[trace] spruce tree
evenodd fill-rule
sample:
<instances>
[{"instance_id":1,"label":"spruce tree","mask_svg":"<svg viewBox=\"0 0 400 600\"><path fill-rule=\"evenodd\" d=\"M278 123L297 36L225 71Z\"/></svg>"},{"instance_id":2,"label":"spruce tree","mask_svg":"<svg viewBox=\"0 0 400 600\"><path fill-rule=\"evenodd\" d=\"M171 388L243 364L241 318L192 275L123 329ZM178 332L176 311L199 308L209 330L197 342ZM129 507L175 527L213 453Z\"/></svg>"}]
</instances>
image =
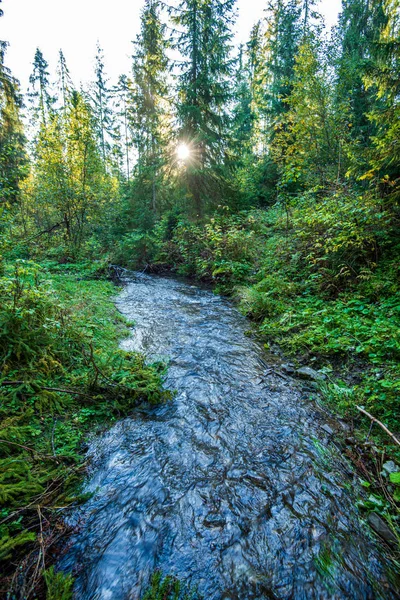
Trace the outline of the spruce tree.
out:
<instances>
[{"instance_id":1,"label":"spruce tree","mask_svg":"<svg viewBox=\"0 0 400 600\"><path fill-rule=\"evenodd\" d=\"M73 84L63 51L60 48L59 55L59 59L57 67L57 71L58 79L57 85L60 99L64 111L72 94L73 88Z\"/></svg>"},{"instance_id":2,"label":"spruce tree","mask_svg":"<svg viewBox=\"0 0 400 600\"><path fill-rule=\"evenodd\" d=\"M95 61L95 80L91 86L89 97L93 112L98 140L99 147L104 166L107 166L113 135L112 110L111 107L111 94L108 85L109 81L105 73L104 56L103 50L98 43Z\"/></svg>"},{"instance_id":3,"label":"spruce tree","mask_svg":"<svg viewBox=\"0 0 400 600\"><path fill-rule=\"evenodd\" d=\"M0 41L0 201L3 205L16 202L19 198L19 183L27 175L27 159L25 151L25 139L21 119L22 97L19 90L19 84L5 64L5 55L8 43Z\"/></svg>"},{"instance_id":4,"label":"spruce tree","mask_svg":"<svg viewBox=\"0 0 400 600\"><path fill-rule=\"evenodd\" d=\"M367 114L368 119L374 127L374 134L372 138L372 147L368 154L368 171L362 175L362 179L371 181L377 190L380 197L396 211L399 219L400 193L400 82L399 76L400 68L400 5L399 0L385 0L385 11L386 23L374 47L374 62L365 70L363 81L368 93L374 92L373 107Z\"/></svg>"},{"instance_id":5,"label":"spruce tree","mask_svg":"<svg viewBox=\"0 0 400 600\"><path fill-rule=\"evenodd\" d=\"M152 211L154 217L159 211L159 192L162 187L162 172L167 160L167 135L169 124L168 109L168 71L167 42L165 35L165 25L161 22L160 11L160 2L156 0L146 0L141 16L141 30L135 42L135 52L133 56L133 88L130 95L130 122L138 157L137 172L137 184L135 194L144 199L145 209Z\"/></svg>"},{"instance_id":6,"label":"spruce tree","mask_svg":"<svg viewBox=\"0 0 400 600\"><path fill-rule=\"evenodd\" d=\"M226 158L228 127L228 104L231 98L230 81L233 65L231 54L232 27L235 13L235 0L182 0L173 16L173 20L181 32L176 43L183 57L183 62L178 80L178 102L177 111L179 126L179 142L188 144L191 153L185 168L185 182L195 215L201 218L205 200L214 202L223 196L226 187L223 175L223 166Z\"/></svg>"},{"instance_id":7,"label":"spruce tree","mask_svg":"<svg viewBox=\"0 0 400 600\"><path fill-rule=\"evenodd\" d=\"M238 66L235 75L235 80L236 84L234 92L234 100L232 126L232 139L236 160L239 161L243 154L249 152L252 146L253 135L255 119L253 96L253 79L250 72L249 62L246 62L246 58L243 46L239 48Z\"/></svg>"},{"instance_id":8,"label":"spruce tree","mask_svg":"<svg viewBox=\"0 0 400 600\"><path fill-rule=\"evenodd\" d=\"M36 49L33 64L33 71L29 79L30 87L28 94L34 109L34 121L41 125L46 125L52 113L55 101L55 97L51 94L51 86L49 78L48 64L39 48Z\"/></svg>"},{"instance_id":9,"label":"spruce tree","mask_svg":"<svg viewBox=\"0 0 400 600\"><path fill-rule=\"evenodd\" d=\"M373 108L376 97L372 88L367 89L364 80L364 76L374 63L376 45L387 22L384 7L385 0L343 0L343 6L339 19L338 34L340 50L340 56L337 67L337 102L339 108L347 119L353 141L359 144L359 154L369 143L370 136L374 134L374 127L367 115Z\"/></svg>"},{"instance_id":10,"label":"spruce tree","mask_svg":"<svg viewBox=\"0 0 400 600\"><path fill-rule=\"evenodd\" d=\"M115 100L115 112L118 119L119 137L118 135L119 147L119 151L121 158L121 173L125 172L126 178L129 184L131 171L131 158L130 154L132 145L132 141L131 130L129 122L129 100L132 93L132 83L126 75L120 75L117 85L113 88L112 93Z\"/></svg>"},{"instance_id":11,"label":"spruce tree","mask_svg":"<svg viewBox=\"0 0 400 600\"><path fill-rule=\"evenodd\" d=\"M267 93L268 110L270 122L270 134L272 139L275 131L280 125L281 117L288 109L286 101L292 90L294 74L295 61L302 33L301 22L301 8L296 0L289 0L285 2L281 0L271 0L268 7L267 18L266 46L265 51L268 68L270 72L270 83Z\"/></svg>"}]
</instances>

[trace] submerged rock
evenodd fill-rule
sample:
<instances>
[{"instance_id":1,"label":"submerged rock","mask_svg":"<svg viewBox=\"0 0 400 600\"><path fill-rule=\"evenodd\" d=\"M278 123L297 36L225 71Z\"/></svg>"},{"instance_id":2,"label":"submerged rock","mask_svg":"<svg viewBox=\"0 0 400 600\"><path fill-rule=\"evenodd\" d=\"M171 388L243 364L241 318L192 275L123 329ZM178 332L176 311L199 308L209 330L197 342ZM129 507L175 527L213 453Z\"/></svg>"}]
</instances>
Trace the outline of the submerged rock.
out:
<instances>
[{"instance_id":1,"label":"submerged rock","mask_svg":"<svg viewBox=\"0 0 400 600\"><path fill-rule=\"evenodd\" d=\"M224 518L220 515L211 513L212 514L207 515L203 522L203 526L210 528L222 528L225 526L226 522Z\"/></svg>"}]
</instances>

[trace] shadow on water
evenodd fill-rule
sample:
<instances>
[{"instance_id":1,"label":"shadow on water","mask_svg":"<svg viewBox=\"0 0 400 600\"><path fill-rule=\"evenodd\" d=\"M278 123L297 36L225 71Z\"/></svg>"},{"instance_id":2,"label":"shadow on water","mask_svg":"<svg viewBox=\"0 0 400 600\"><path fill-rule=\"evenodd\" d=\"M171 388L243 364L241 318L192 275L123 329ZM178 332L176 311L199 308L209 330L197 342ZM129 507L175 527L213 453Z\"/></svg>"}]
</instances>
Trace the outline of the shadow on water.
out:
<instances>
[{"instance_id":1,"label":"shadow on water","mask_svg":"<svg viewBox=\"0 0 400 600\"><path fill-rule=\"evenodd\" d=\"M197 587L207 600L294 599L393 599L399 597L388 582L389 567L355 508L354 488L357 478L321 429L320 415L313 404L304 400L300 388L266 370L262 348L244 334L249 324L229 303L207 291L170 279L139 275L134 282L128 282L116 303L123 314L136 323L130 338L122 342L125 349L145 352L149 358L169 358L166 387L177 392L174 400L166 405L137 412L133 418L123 420L93 442L89 452L93 460L86 491L93 492L91 499L68 518L79 527L60 566L76 573L75 597L81 600L122 600L139 598L155 568L174 575Z\"/></svg>"}]
</instances>

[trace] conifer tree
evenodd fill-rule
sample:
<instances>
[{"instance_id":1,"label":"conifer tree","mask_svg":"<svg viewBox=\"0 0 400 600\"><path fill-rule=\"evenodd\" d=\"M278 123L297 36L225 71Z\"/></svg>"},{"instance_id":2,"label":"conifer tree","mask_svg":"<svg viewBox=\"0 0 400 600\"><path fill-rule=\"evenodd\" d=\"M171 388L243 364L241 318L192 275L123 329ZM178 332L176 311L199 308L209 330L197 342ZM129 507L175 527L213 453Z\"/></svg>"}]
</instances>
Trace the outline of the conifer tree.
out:
<instances>
[{"instance_id":1,"label":"conifer tree","mask_svg":"<svg viewBox=\"0 0 400 600\"><path fill-rule=\"evenodd\" d=\"M108 79L105 72L104 54L102 49L98 43L95 61L95 80L91 87L91 92L89 96L91 102L96 128L99 146L104 166L108 165L107 164L113 136L112 111L110 104L111 102L111 95L108 86Z\"/></svg>"},{"instance_id":2,"label":"conifer tree","mask_svg":"<svg viewBox=\"0 0 400 600\"><path fill-rule=\"evenodd\" d=\"M370 136L373 135L374 129L372 122L367 117L375 101L375 96L372 88L367 89L364 80L364 75L373 66L376 45L387 22L384 7L384 0L343 0L343 6L339 21L338 31L340 50L337 72L338 79L337 92L338 109L341 110L348 123L352 136L353 142L357 142L360 146L356 152L362 153L362 148L368 145Z\"/></svg>"},{"instance_id":3,"label":"conifer tree","mask_svg":"<svg viewBox=\"0 0 400 600\"><path fill-rule=\"evenodd\" d=\"M291 92L294 76L295 59L297 54L302 32L301 23L301 8L296 0L271 0L268 7L267 18L266 44L265 53L271 79L267 95L271 140L274 136L274 131L279 128L281 117L288 109L286 101Z\"/></svg>"},{"instance_id":4,"label":"conifer tree","mask_svg":"<svg viewBox=\"0 0 400 600\"><path fill-rule=\"evenodd\" d=\"M19 84L5 64L5 55L8 43L0 41L0 203L4 205L5 203L9 204L17 201L19 197L19 183L27 175L27 158L25 152L25 139L20 114L22 106L22 97L19 91Z\"/></svg>"},{"instance_id":5,"label":"conifer tree","mask_svg":"<svg viewBox=\"0 0 400 600\"><path fill-rule=\"evenodd\" d=\"M130 153L132 145L131 133L131 129L129 125L129 100L132 94L132 83L126 75L120 75L117 85L113 88L112 92L115 99L115 103L116 115L119 121L119 140L121 159L121 171L125 172L128 183L130 181L131 165L131 160Z\"/></svg>"},{"instance_id":6,"label":"conifer tree","mask_svg":"<svg viewBox=\"0 0 400 600\"><path fill-rule=\"evenodd\" d=\"M182 0L172 19L181 32L178 37L178 46L184 59L178 82L178 102L179 140L189 146L191 153L185 171L186 186L196 215L201 217L205 199L218 199L224 186L223 169L227 145L228 125L227 105L231 98L230 81L233 65L231 54L232 27L235 11L235 0Z\"/></svg>"},{"instance_id":7,"label":"conifer tree","mask_svg":"<svg viewBox=\"0 0 400 600\"><path fill-rule=\"evenodd\" d=\"M251 150L255 120L253 90L253 78L250 69L250 61L246 61L246 56L242 45L239 50L238 65L235 75L235 79L236 85L234 93L234 101L232 125L232 139L235 155L239 161L243 153Z\"/></svg>"},{"instance_id":8,"label":"conifer tree","mask_svg":"<svg viewBox=\"0 0 400 600\"><path fill-rule=\"evenodd\" d=\"M168 98L168 69L167 42L165 36L165 25L161 22L160 11L160 2L156 0L146 0L141 16L141 30L135 42L135 52L133 58L133 88L131 95L130 123L133 131L133 137L138 156L137 173L137 183L140 189L140 195L145 201L145 208L152 211L153 216L157 214L159 207L158 195L161 187L162 171L167 159L166 151L167 145L167 133L169 125L167 96ZM135 192L139 196L139 189Z\"/></svg>"},{"instance_id":9,"label":"conifer tree","mask_svg":"<svg viewBox=\"0 0 400 600\"><path fill-rule=\"evenodd\" d=\"M60 48L59 55L59 59L57 69L58 80L57 84L60 100L62 104L64 111L72 94L73 88L73 84L63 51Z\"/></svg>"},{"instance_id":10,"label":"conifer tree","mask_svg":"<svg viewBox=\"0 0 400 600\"><path fill-rule=\"evenodd\" d=\"M374 96L373 108L367 113L367 117L374 127L374 134L372 138L372 147L369 152L368 171L362 175L362 179L371 180L377 189L380 195L398 214L400 201L400 81L399 77L400 67L400 5L399 0L386 0L384 7L385 11L386 25L382 30L379 38L374 47L374 64L367 68L364 74L363 82L368 93L373 92Z\"/></svg>"},{"instance_id":11,"label":"conifer tree","mask_svg":"<svg viewBox=\"0 0 400 600\"><path fill-rule=\"evenodd\" d=\"M265 152L266 148L266 133L268 109L268 93L271 83L271 71L269 67L268 56L268 49L265 40L266 32L261 21L258 21L251 30L249 41L246 46L247 63L250 81L250 86L252 101L252 110L254 121L254 132L255 136L254 141L256 152Z\"/></svg>"},{"instance_id":12,"label":"conifer tree","mask_svg":"<svg viewBox=\"0 0 400 600\"><path fill-rule=\"evenodd\" d=\"M48 64L39 48L37 48L34 58L33 65L33 71L29 79L30 89L28 95L34 108L34 120L41 125L46 125L52 113L55 100L54 96L51 93L51 87L49 77Z\"/></svg>"}]
</instances>

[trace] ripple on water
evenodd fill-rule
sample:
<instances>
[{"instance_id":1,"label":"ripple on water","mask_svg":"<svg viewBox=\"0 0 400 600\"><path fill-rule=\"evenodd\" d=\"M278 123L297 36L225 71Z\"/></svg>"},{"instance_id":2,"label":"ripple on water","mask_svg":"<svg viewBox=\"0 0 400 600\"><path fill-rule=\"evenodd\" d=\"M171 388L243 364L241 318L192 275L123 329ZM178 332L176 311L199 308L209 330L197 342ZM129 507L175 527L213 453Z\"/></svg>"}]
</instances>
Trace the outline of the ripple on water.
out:
<instances>
[{"instance_id":1,"label":"ripple on water","mask_svg":"<svg viewBox=\"0 0 400 600\"><path fill-rule=\"evenodd\" d=\"M131 336L121 344L125 349L144 352L151 358L168 357L170 364L165 386L177 392L173 401L163 406L142 410L93 441L89 453L93 459L86 489L94 495L68 518L80 526L59 566L75 571L75 596L81 600L124 600L139 598L155 568L173 574L196 586L207 600L292 599L296 600L391 599L400 597L388 582L390 569L353 505L356 480L334 446L328 444L320 428L320 417L313 404L305 401L296 385L267 372L262 348L244 334L249 324L229 303L209 292L174 280L141 275L127 285L116 302L122 313L136 324Z\"/></svg>"}]
</instances>

